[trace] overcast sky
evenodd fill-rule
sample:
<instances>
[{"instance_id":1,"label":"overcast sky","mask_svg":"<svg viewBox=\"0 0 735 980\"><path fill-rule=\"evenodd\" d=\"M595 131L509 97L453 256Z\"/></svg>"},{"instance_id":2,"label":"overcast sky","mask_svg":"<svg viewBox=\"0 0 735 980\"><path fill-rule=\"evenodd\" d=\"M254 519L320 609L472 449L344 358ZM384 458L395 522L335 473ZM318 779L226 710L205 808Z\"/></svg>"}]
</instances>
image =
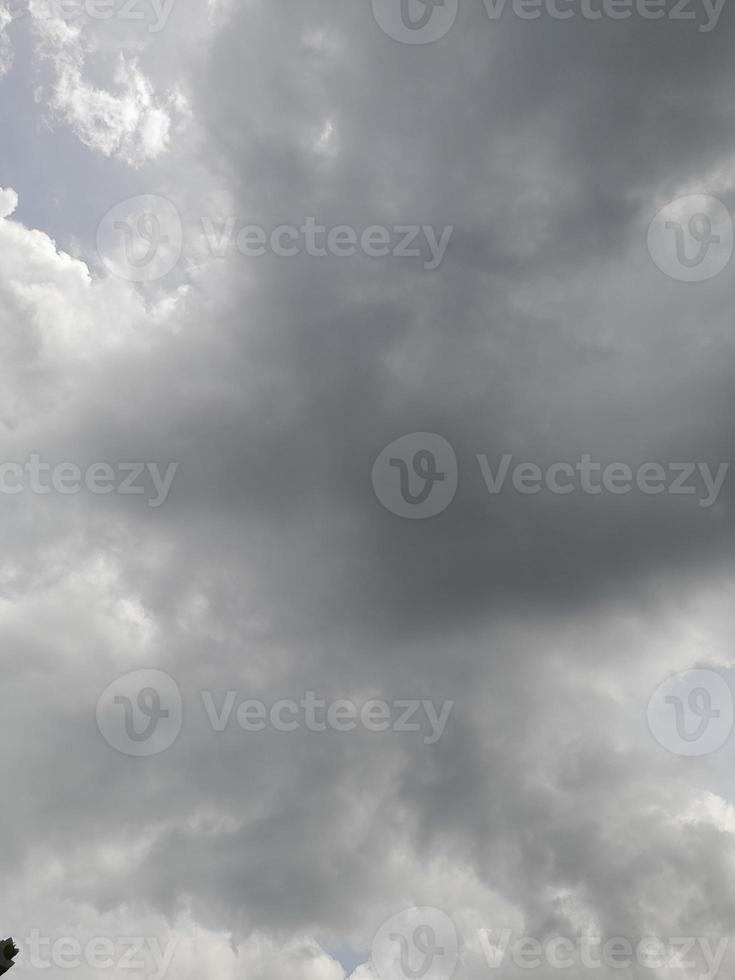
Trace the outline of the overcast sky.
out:
<instances>
[{"instance_id":1,"label":"overcast sky","mask_svg":"<svg viewBox=\"0 0 735 980\"><path fill-rule=\"evenodd\" d=\"M735 208L735 11L711 0L496 0L57 0L0 0L0 638L3 666L0 932L22 946L14 979L85 980L477 980L527 977L517 962L488 963L482 936L568 937L696 939L690 965L538 964L529 977L715 980L702 958L735 928L734 542L733 219ZM717 965L723 979L735 968L735 945ZM125 954L137 936L145 941L145 959Z\"/></svg>"}]
</instances>

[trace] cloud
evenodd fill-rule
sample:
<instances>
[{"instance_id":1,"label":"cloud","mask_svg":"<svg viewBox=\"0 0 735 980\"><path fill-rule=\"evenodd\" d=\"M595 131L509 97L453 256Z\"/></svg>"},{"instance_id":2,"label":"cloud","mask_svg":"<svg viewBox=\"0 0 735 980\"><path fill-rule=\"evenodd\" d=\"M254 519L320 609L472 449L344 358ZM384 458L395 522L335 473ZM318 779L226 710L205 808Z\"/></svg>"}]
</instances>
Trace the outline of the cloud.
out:
<instances>
[{"instance_id":1,"label":"cloud","mask_svg":"<svg viewBox=\"0 0 735 980\"><path fill-rule=\"evenodd\" d=\"M11 752L0 829L15 890L0 897L0 919L19 934L36 924L56 935L147 935L177 940L176 974L343 980L346 962L367 980L370 943L381 922L409 905L433 905L450 913L464 941L459 977L486 976L478 928L548 934L730 936L734 922L731 748L684 761L656 742L645 725L648 696L672 672L699 664L730 675L734 639L731 482L709 510L690 495L488 493L476 455L549 465L589 454L606 463L727 462L732 448L732 307L728 273L701 285L668 280L645 251L649 221L672 196L708 191L733 208L729 14L705 43L684 23L488 22L481 4L464 6L446 39L411 49L385 36L364 6L254 1L217 10L181 6L160 36L143 43L137 27L37 18L3 86L22 76L38 95L34 127L52 118L35 221L24 191L0 190L0 424L4 460L179 463L167 504L154 512L136 495L1 495L0 632L7 658L0 735ZM209 724L201 692L273 703L313 692L324 699L419 698L454 702L445 735L432 747L416 732L247 733L234 719L219 733ZM416 224L454 227L444 264L430 273L413 257L242 256L234 237L244 225L301 225L310 215L326 227ZM402 520L382 507L370 483L372 465L385 446L409 432L441 433L457 453L460 481L452 506L429 522ZM182 733L164 755L132 759L112 749L95 726L96 699L121 674L147 668L168 672L182 691ZM112 275L96 248L98 222L123 201L131 231L140 195L166 197L182 220L182 260L163 278L135 283ZM235 231L217 258L207 246L204 219ZM55 162L83 161L73 174Z\"/></svg>"},{"instance_id":2,"label":"cloud","mask_svg":"<svg viewBox=\"0 0 735 980\"><path fill-rule=\"evenodd\" d=\"M13 62L13 52L12 43L7 33L7 28L12 22L12 16L6 4L3 4L0 8L0 77L6 74L12 66Z\"/></svg>"},{"instance_id":3,"label":"cloud","mask_svg":"<svg viewBox=\"0 0 735 980\"><path fill-rule=\"evenodd\" d=\"M152 87L134 61L128 62L121 55L113 77L114 93L95 88L83 80L80 70L76 65L64 65L60 70L55 83L52 106L71 126L86 145L105 156L118 156L129 164L137 165L155 158L167 149L171 120L165 108L156 102Z\"/></svg>"},{"instance_id":4,"label":"cloud","mask_svg":"<svg viewBox=\"0 0 735 980\"><path fill-rule=\"evenodd\" d=\"M136 55L121 50L113 59L109 83L105 88L95 84L88 78L108 56L94 21L67 20L58 15L51 16L47 3L33 1L31 8L36 53L51 75L38 90L38 96L47 102L53 117L69 126L86 146L105 157L115 157L134 167L142 166L165 153L169 145L172 124L180 118L181 96L173 89L161 95L156 92L151 81L141 69Z\"/></svg>"}]
</instances>

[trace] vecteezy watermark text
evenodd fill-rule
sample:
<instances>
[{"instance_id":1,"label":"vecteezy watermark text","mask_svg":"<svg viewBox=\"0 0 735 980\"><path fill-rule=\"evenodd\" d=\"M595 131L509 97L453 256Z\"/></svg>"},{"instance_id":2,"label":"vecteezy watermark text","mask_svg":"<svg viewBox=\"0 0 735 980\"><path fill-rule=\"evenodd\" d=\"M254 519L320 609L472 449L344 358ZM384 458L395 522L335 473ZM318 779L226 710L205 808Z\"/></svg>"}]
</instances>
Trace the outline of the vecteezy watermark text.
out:
<instances>
[{"instance_id":1,"label":"vecteezy watermark text","mask_svg":"<svg viewBox=\"0 0 735 980\"><path fill-rule=\"evenodd\" d=\"M601 462L585 452L575 461L558 461L543 466L533 462L516 460L511 453L492 460L485 454L476 454L475 461L488 493L493 496L512 491L522 496L585 494L594 497L605 495L619 496L637 492L645 496L662 495L696 497L700 508L709 509L717 503L731 467L731 462L722 462L715 467L703 462L645 462L635 466L622 462ZM434 433L420 432L404 436L391 443L378 455L372 470L373 489L380 503L393 514L408 519L426 519L442 513L453 501L459 485L459 465L454 449L446 439Z\"/></svg>"},{"instance_id":2,"label":"vecteezy watermark text","mask_svg":"<svg viewBox=\"0 0 735 980\"><path fill-rule=\"evenodd\" d=\"M454 231L452 226L435 227L427 224L373 224L357 228L348 224L324 225L311 215L294 224L279 224L273 227L243 222L231 216L219 217L204 216L194 221L196 249L215 259L223 259L234 251L250 261L270 256L289 260L301 255L317 258L346 259L357 256L368 258L419 261L425 271L435 271L443 262ZM107 212L99 224L96 237L99 259L111 274L131 282L152 283L165 277L177 267L184 251L184 227L181 216L173 203L159 195L145 194L122 201Z\"/></svg>"},{"instance_id":3,"label":"vecteezy watermark text","mask_svg":"<svg viewBox=\"0 0 735 980\"><path fill-rule=\"evenodd\" d=\"M351 733L360 729L372 733L418 734L427 746L435 745L443 735L455 702L446 700L438 703L428 699L396 698L389 701L375 697L362 701L345 698L329 699L309 690L299 699L283 698L267 703L260 699L244 697L236 690L221 692L202 690L200 694L204 721L215 734L236 726L247 735L269 731L289 734L304 733ZM183 722L183 698L178 684L168 673L155 669L142 669L125 674L108 685L98 699L96 709L97 725L105 741L122 754L139 757L157 755L171 747L181 733Z\"/></svg>"},{"instance_id":4,"label":"vecteezy watermark text","mask_svg":"<svg viewBox=\"0 0 735 980\"><path fill-rule=\"evenodd\" d=\"M522 20L536 20L542 17L563 21L578 17L592 21L608 20L625 21L635 17L650 21L666 20L696 23L700 32L708 33L716 28L727 0L482 0L490 20L499 20L506 10Z\"/></svg>"},{"instance_id":5,"label":"vecteezy watermark text","mask_svg":"<svg viewBox=\"0 0 735 980\"><path fill-rule=\"evenodd\" d=\"M710 939L702 937L673 937L666 939L648 936L635 940L620 936L604 937L586 934L572 937L557 935L542 940L531 936L514 936L512 929L503 929L496 936L485 929L479 929L478 939L489 969L498 969L510 963L516 968L530 970L549 967L556 971L578 968L616 970L629 970L635 967L653 970L704 970L697 975L699 980L714 980L721 966L729 944L728 938L720 937L714 947Z\"/></svg>"},{"instance_id":6,"label":"vecteezy watermark text","mask_svg":"<svg viewBox=\"0 0 735 980\"><path fill-rule=\"evenodd\" d=\"M436 230L432 225L371 225L359 230L346 224L329 227L318 223L314 217L306 217L300 225L283 224L269 230L259 225L245 225L235 234L236 222L234 218L223 219L218 228L212 218L201 219L205 240L212 255L223 258L233 246L246 258L259 258L269 253L280 258L293 258L302 253L317 258L327 257L348 258L360 253L370 258L422 258L424 270L433 271L440 266L444 258L454 230L450 225Z\"/></svg>"},{"instance_id":7,"label":"vecteezy watermark text","mask_svg":"<svg viewBox=\"0 0 735 980\"><path fill-rule=\"evenodd\" d=\"M76 22L83 17L93 21L109 21L114 20L126 22L146 22L148 34L161 33L167 24L176 0L7 0L6 9L12 21L17 21L31 15L35 20L61 20L68 23Z\"/></svg>"},{"instance_id":8,"label":"vecteezy watermark text","mask_svg":"<svg viewBox=\"0 0 735 980\"><path fill-rule=\"evenodd\" d=\"M239 701L234 717L238 726L245 732L256 733L270 729L288 734L302 730L315 733L330 731L345 733L361 728L369 732L424 733L423 742L427 745L434 745L444 733L454 702L445 700L437 707L433 701L425 699L395 699L390 702L374 698L360 704L348 699L329 700L317 697L316 692L307 692L300 700L282 699L270 705L255 699L241 700L238 691L226 692L218 707L213 692L202 692L202 699L208 719L214 731L223 732L233 717L234 706Z\"/></svg>"},{"instance_id":9,"label":"vecteezy watermark text","mask_svg":"<svg viewBox=\"0 0 735 980\"><path fill-rule=\"evenodd\" d=\"M76 463L66 461L52 464L34 453L24 462L0 461L0 494L13 496L27 492L40 495L55 493L66 496L79 494L84 490L96 495L148 495L148 507L159 508L167 499L178 469L178 463L170 463L163 471L159 463L145 462L93 462L84 469Z\"/></svg>"},{"instance_id":10,"label":"vecteezy watermark text","mask_svg":"<svg viewBox=\"0 0 735 980\"><path fill-rule=\"evenodd\" d=\"M634 969L679 971L698 980L715 980L729 946L729 939L725 937L673 937L665 939L653 936L634 938L583 934L572 937L556 934L543 937L516 935L510 927L495 931L476 929L474 937L464 936L464 956L473 955L479 957L490 971L513 967L522 970L543 970L545 975L551 972L589 970L629 970ZM392 916L379 927L372 942L371 961L377 975L383 980L450 980L458 967L460 941L457 929L452 919L444 910L425 906L407 909Z\"/></svg>"},{"instance_id":11,"label":"vecteezy watermark text","mask_svg":"<svg viewBox=\"0 0 735 980\"><path fill-rule=\"evenodd\" d=\"M92 937L83 942L76 936L45 936L36 928L30 930L28 936L18 941L22 959L32 967L38 969L53 967L57 969L79 970L82 966L95 970L135 970L148 980L161 980L169 970L178 942L176 938L168 939L165 949L159 937L126 936L100 936Z\"/></svg>"},{"instance_id":12,"label":"vecteezy watermark text","mask_svg":"<svg viewBox=\"0 0 735 980\"><path fill-rule=\"evenodd\" d=\"M576 18L591 21L627 21L634 17L648 21L668 21L694 24L701 33L711 33L718 25L726 0L482 0L488 17L492 21L499 21L505 15L526 21L536 21L542 18L558 21L566 21ZM432 44L447 35L456 22L459 11L459 0L372 0L373 17L385 34L399 42L412 45Z\"/></svg>"},{"instance_id":13,"label":"vecteezy watermark text","mask_svg":"<svg viewBox=\"0 0 735 980\"><path fill-rule=\"evenodd\" d=\"M594 496L605 494L618 495L630 494L635 489L645 495L677 495L698 496L699 507L711 508L717 501L731 466L729 462L720 464L715 473L707 463L644 463L634 468L622 462L605 463L594 461L590 454L584 454L575 462L556 462L544 468L535 463L525 462L514 463L513 455L504 454L494 471L487 455L478 455L477 458L488 493L495 495L502 493L509 478L513 489L521 495L536 495L544 491L557 495L568 495L577 492Z\"/></svg>"}]
</instances>

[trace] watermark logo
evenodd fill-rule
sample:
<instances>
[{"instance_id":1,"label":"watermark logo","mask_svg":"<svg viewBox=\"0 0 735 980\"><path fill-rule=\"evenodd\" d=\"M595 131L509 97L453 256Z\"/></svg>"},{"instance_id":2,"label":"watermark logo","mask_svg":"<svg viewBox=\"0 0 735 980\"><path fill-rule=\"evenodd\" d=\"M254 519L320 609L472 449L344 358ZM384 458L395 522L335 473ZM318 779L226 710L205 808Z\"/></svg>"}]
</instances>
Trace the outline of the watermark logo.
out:
<instances>
[{"instance_id":1,"label":"watermark logo","mask_svg":"<svg viewBox=\"0 0 735 980\"><path fill-rule=\"evenodd\" d=\"M590 453L583 453L576 462L560 461L544 465L515 459L507 452L501 458L491 459L485 454L476 454L477 471L474 475L475 484L479 476L489 495L496 497L506 492L528 497L543 495L566 496L578 493L598 497L606 495L617 497L637 492L644 497L666 495L692 498L700 509L709 509L717 504L732 466L731 462L721 462L716 466L701 462L645 462L635 466L620 462L605 463L594 459ZM453 502L459 482L457 457L449 443L439 435L423 432L405 436L390 444L378 457L373 467L372 482L377 497L387 510L400 517L410 519L426 519L442 512Z\"/></svg>"},{"instance_id":2,"label":"watermark logo","mask_svg":"<svg viewBox=\"0 0 735 980\"><path fill-rule=\"evenodd\" d=\"M126 674L109 685L98 699L96 715L99 730L110 746L122 754L138 757L147 757L159 754L171 747L181 731L183 716L181 692L175 680L163 671L149 669L143 669Z\"/></svg>"},{"instance_id":3,"label":"watermark logo","mask_svg":"<svg viewBox=\"0 0 735 980\"><path fill-rule=\"evenodd\" d=\"M313 258L345 259L356 258L415 260L427 271L434 272L444 263L455 227L423 224L373 224L359 228L348 224L324 225L313 216L306 216L297 223L281 224L271 228L242 221L234 215L215 217L203 214L199 220L201 231L193 244L194 249L205 251L212 259L222 260L236 253L247 259L260 259L267 256L291 260L304 255ZM146 283L163 278L176 267L184 251L184 230L180 213L170 201L155 195L142 195L117 204L100 221L97 232L97 248L100 259L111 274L131 282Z\"/></svg>"},{"instance_id":4,"label":"watermark logo","mask_svg":"<svg viewBox=\"0 0 735 980\"><path fill-rule=\"evenodd\" d=\"M372 946L372 961L375 971L382 980L450 980L455 971L458 961L458 937L454 923L444 911L431 907L415 907L396 914L383 923L374 938Z\"/></svg>"},{"instance_id":5,"label":"watermark logo","mask_svg":"<svg viewBox=\"0 0 735 980\"><path fill-rule=\"evenodd\" d=\"M410 434L396 440L382 451L375 462L372 472L373 488L381 504L389 511L399 517L411 519L427 519L442 513L452 502L458 489L458 464L456 454L447 440L436 434L423 432Z\"/></svg>"},{"instance_id":6,"label":"watermark logo","mask_svg":"<svg viewBox=\"0 0 735 980\"><path fill-rule=\"evenodd\" d=\"M675 200L662 209L653 220L648 231L648 250L655 264L666 276L681 282L702 282L716 277L727 267L733 255L735 236L732 218L727 208L719 199L705 195L690 195Z\"/></svg>"},{"instance_id":7,"label":"watermark logo","mask_svg":"<svg viewBox=\"0 0 735 980\"><path fill-rule=\"evenodd\" d=\"M374 697L364 700L319 697L315 691L307 691L301 698L280 698L270 703L246 696L235 688L222 692L202 690L199 718L216 734L238 730L247 735L270 732L296 736L308 733L384 733L411 734L428 746L436 745L445 733L454 707L453 700L436 701L426 698L394 698L389 701ZM182 700L178 684L169 675L157 670L139 670L119 678L104 691L97 703L97 725L107 743L121 753L134 756L152 756L167 750L179 736L182 726Z\"/></svg>"},{"instance_id":8,"label":"watermark logo","mask_svg":"<svg viewBox=\"0 0 735 980\"><path fill-rule=\"evenodd\" d=\"M380 27L388 36L401 43L418 45L431 43L444 37L454 25L458 14L459 0L372 0L372 8L375 19Z\"/></svg>"},{"instance_id":9,"label":"watermark logo","mask_svg":"<svg viewBox=\"0 0 735 980\"><path fill-rule=\"evenodd\" d=\"M732 691L722 675L711 669L698 668L688 670L671 676L658 687L651 697L647 711L648 726L653 736L660 745L675 754L683 756L696 757L712 753L724 745L732 731L735 714Z\"/></svg>"},{"instance_id":10,"label":"watermark logo","mask_svg":"<svg viewBox=\"0 0 735 980\"><path fill-rule=\"evenodd\" d=\"M155 195L141 195L121 202L107 212L98 226L96 239L98 255L109 272L116 277L135 283L150 283L165 277L175 268L181 257L183 249L183 228L180 216L175 206L165 198Z\"/></svg>"}]
</instances>

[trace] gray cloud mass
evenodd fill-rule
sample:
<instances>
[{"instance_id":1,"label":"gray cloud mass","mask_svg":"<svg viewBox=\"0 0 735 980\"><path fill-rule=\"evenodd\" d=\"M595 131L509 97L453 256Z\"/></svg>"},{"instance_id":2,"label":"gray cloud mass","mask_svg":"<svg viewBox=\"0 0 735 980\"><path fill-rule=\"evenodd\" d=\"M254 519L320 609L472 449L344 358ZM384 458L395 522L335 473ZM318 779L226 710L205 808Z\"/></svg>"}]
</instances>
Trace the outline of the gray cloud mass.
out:
<instances>
[{"instance_id":1,"label":"gray cloud mass","mask_svg":"<svg viewBox=\"0 0 735 980\"><path fill-rule=\"evenodd\" d=\"M38 7L0 23L0 341L0 462L153 463L178 466L165 502L153 508L146 493L1 493L0 624L4 652L3 803L6 885L0 898L0 928L22 940L35 928L48 937L152 937L176 943L170 975L381 980L370 949L382 921L414 905L445 910L461 935L457 978L523 975L516 965L487 966L477 930L528 935L729 938L735 924L733 739L688 759L648 731L647 702L666 676L698 667L733 681L733 473L709 502L699 469L731 463L733 439L732 265L701 283L666 276L646 249L649 224L669 201L704 194L735 210L734 11L726 7L711 32L679 20L489 17L481 0L462 0L453 29L432 44L401 44L379 28L369 2L176 0L161 31L148 32L149 21L84 16L70 23ZM433 745L419 731L246 731L234 720L213 731L201 692L221 708L229 690L268 705L314 692L322 699L453 702L445 730ZM215 256L205 228L302 226L310 216L326 228L417 225L453 231L439 268L424 269L426 256L243 256L233 241ZM99 696L116 678L142 669L166 671L182 691L182 730L167 751L139 759L108 745L95 720ZM406 520L382 505L370 475L382 449L411 432L440 434L456 453L460 481L450 506L428 520ZM96 235L109 210L142 194L166 197L181 215L182 257L163 277L141 283L110 273ZM489 493L479 461L575 466L587 454L603 467L692 464L694 493L604 492L518 492L510 475L501 493ZM672 978L683 970L632 966L628 975ZM130 974L120 963L101 969L84 961L74 972ZM22 946L17 980L39 968ZM687 980L705 976L701 963L683 968ZM55 959L46 978L69 972ZM728 946L720 974L735 962Z\"/></svg>"}]
</instances>

